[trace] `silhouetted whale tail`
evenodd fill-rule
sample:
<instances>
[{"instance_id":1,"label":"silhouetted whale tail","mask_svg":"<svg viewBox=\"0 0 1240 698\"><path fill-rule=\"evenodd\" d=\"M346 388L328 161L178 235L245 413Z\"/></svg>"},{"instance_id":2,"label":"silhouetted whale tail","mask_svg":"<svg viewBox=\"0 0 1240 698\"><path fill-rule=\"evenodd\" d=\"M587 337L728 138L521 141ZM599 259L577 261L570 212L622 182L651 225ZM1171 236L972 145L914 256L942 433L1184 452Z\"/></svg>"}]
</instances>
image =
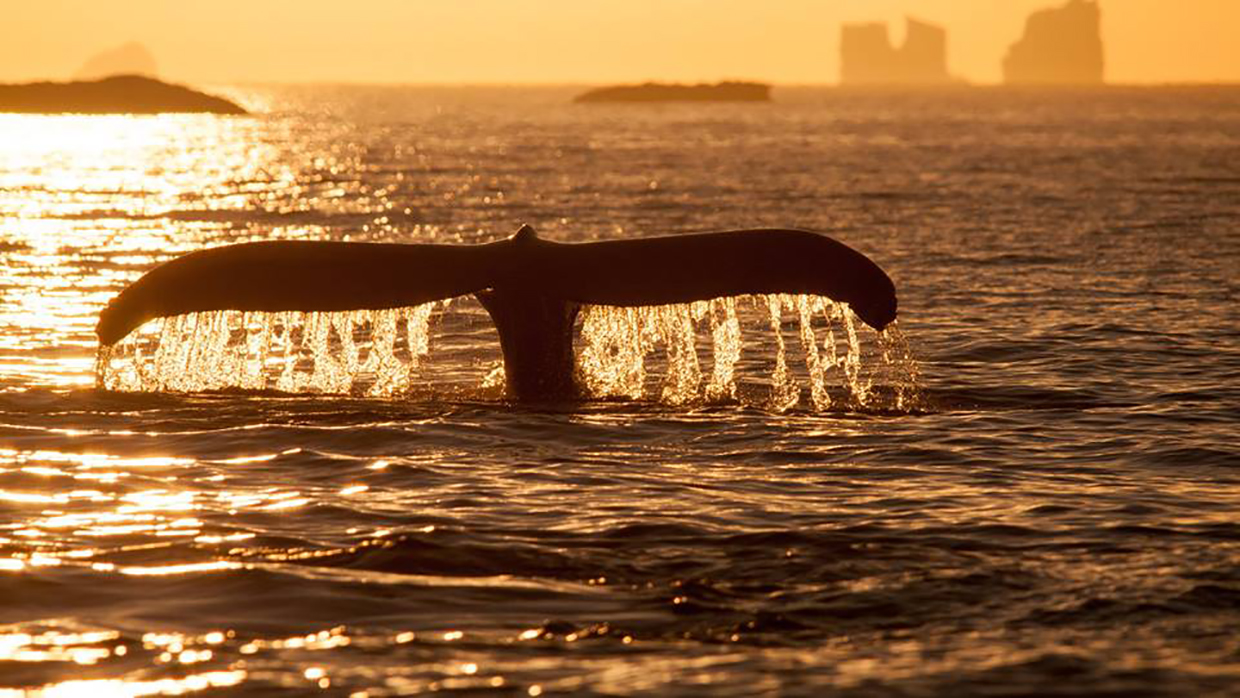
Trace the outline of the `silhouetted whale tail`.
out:
<instances>
[{"instance_id":1,"label":"silhouetted whale tail","mask_svg":"<svg viewBox=\"0 0 1240 698\"><path fill-rule=\"evenodd\" d=\"M190 253L153 269L119 294L102 312L96 329L101 345L113 345L149 319L186 313L221 310L262 311L343 311L410 306L473 293L479 297L497 326L504 356L509 395L517 399L540 399L574 394L572 331L578 305L651 306L749 294L787 293L820 295L849 304L862 321L880 331L897 317L896 289L887 274L866 256L831 238L801 229L758 229L564 245L541 239L526 225L510 239L479 245L395 244L310 241L275 241L238 244Z\"/></svg>"}]
</instances>

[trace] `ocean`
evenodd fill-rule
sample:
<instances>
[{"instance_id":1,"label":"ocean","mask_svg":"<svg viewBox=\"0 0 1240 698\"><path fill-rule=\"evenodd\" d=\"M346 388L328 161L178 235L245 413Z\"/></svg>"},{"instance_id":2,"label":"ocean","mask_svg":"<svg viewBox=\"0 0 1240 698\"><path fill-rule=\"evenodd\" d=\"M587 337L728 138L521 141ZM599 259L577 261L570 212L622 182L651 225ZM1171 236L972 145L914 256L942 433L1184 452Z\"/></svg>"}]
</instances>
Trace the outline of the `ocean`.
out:
<instances>
[{"instance_id":1,"label":"ocean","mask_svg":"<svg viewBox=\"0 0 1240 698\"><path fill-rule=\"evenodd\" d=\"M573 88L221 87L255 116L0 116L0 696L393 695L1239 696L1240 684L1240 89L1232 87L898 91L777 87L770 104L572 104ZM880 336L837 305L806 297L753 297L629 313L588 310L577 343L594 396L581 402L524 405L504 400L498 337L472 298L389 313L320 317L208 315L148 324L129 348L99 362L94 326L103 304L153 265L202 247L264 239L471 243L504 239L527 223L549 240L576 242L739 228L792 227L821 231L869 255L896 281L900 320ZM293 338L278 363L252 342L234 354L202 338ZM735 350L716 335L728 307L737 309ZM365 361L388 331L387 363Z\"/></svg>"}]
</instances>

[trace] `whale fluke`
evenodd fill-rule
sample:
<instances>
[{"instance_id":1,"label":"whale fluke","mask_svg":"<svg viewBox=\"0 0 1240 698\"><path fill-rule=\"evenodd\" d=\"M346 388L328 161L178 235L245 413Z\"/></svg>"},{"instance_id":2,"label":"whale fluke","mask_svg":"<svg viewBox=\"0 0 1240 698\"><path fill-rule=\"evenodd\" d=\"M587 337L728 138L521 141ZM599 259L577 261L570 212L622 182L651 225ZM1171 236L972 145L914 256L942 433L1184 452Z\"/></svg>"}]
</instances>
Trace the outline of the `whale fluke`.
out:
<instances>
[{"instance_id":1,"label":"whale fluke","mask_svg":"<svg viewBox=\"0 0 1240 698\"><path fill-rule=\"evenodd\" d=\"M495 244L478 246L333 242L327 241L266 241L211 248L186 254L151 270L120 293L102 311L95 331L102 345L114 344L150 319L187 313L221 310L262 311L338 311L403 307L467 294L489 287L495 263L503 252Z\"/></svg>"},{"instance_id":2,"label":"whale fluke","mask_svg":"<svg viewBox=\"0 0 1240 698\"><path fill-rule=\"evenodd\" d=\"M735 295L780 293L821 295L850 305L861 320L879 331L895 319L898 308L894 286L885 272L866 256L831 238L801 229L758 229L572 244L541 240L529 226L523 226L512 238L482 245L460 245L287 241L244 243L193 252L156 267L121 292L102 310L96 330L101 345L113 345L149 319L203 311L336 311L395 308L470 294L477 295L495 322L502 344L509 394L518 400L562 397L573 392L572 325L579 305L646 306L688 302Z\"/></svg>"}]
</instances>

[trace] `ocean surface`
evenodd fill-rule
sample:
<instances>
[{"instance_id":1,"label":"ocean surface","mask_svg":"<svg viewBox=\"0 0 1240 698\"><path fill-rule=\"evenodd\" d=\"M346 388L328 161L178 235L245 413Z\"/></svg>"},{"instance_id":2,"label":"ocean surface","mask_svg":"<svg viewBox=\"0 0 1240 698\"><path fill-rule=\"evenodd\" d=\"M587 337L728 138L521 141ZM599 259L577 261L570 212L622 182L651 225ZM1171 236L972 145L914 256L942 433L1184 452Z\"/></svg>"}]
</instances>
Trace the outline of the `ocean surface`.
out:
<instances>
[{"instance_id":1,"label":"ocean surface","mask_svg":"<svg viewBox=\"0 0 1240 698\"><path fill-rule=\"evenodd\" d=\"M220 88L256 111L253 117L0 116L0 695L460 695L1237 696L1240 685L1240 89L1199 87L1050 92L985 89L906 93L780 88L769 105L572 105L573 89L344 87ZM869 255L896 280L901 318L881 337L834 305L795 297L737 299L741 345L727 365L713 339L721 303L651 311L592 345L614 314L586 314L577 348L628 356L628 378L596 369L596 399L526 406L504 401L498 339L481 307L470 298L378 318L200 317L148 325L125 367L96 372L95 322L102 305L146 270L183 252L242 240L289 239L474 243L506 238L525 222L550 239L569 242L752 227L798 227L821 231ZM261 365L193 347L212 320L236 336L269 336L277 323L333 322L336 356L302 346L289 381L228 371ZM314 373L311 366L340 366L351 327L361 357L389 319L405 328L390 347L398 379ZM193 371L150 352L182 342L163 356L196 356Z\"/></svg>"}]
</instances>

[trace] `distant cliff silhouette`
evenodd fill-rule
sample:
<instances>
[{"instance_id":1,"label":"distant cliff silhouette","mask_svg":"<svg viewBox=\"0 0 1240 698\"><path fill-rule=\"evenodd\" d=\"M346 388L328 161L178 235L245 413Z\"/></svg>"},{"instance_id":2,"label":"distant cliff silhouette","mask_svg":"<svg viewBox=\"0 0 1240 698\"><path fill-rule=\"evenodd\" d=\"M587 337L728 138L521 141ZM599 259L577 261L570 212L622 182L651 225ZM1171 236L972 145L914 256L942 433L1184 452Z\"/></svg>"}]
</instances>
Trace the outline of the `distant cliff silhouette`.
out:
<instances>
[{"instance_id":1,"label":"distant cliff silhouette","mask_svg":"<svg viewBox=\"0 0 1240 698\"><path fill-rule=\"evenodd\" d=\"M1100 10L1095 0L1070 0L1065 6L1036 11L1028 18L1022 38L1011 46L1003 62L1004 79L1007 84L1068 84L1085 85L1102 83L1104 66L1103 45L1100 33Z\"/></svg>"},{"instance_id":2,"label":"distant cliff silhouette","mask_svg":"<svg viewBox=\"0 0 1240 698\"><path fill-rule=\"evenodd\" d=\"M577 96L573 101L586 103L597 102L647 102L670 101L769 101L770 85L759 83L726 81L714 84L683 85L677 84L649 83L638 85L610 86L591 90Z\"/></svg>"},{"instance_id":3,"label":"distant cliff silhouette","mask_svg":"<svg viewBox=\"0 0 1240 698\"><path fill-rule=\"evenodd\" d=\"M136 42L130 42L119 47L102 52L91 57L83 65L73 76L73 80L94 80L115 75L141 75L153 78L158 75L157 65L152 55L144 46Z\"/></svg>"},{"instance_id":4,"label":"distant cliff silhouette","mask_svg":"<svg viewBox=\"0 0 1240 698\"><path fill-rule=\"evenodd\" d=\"M97 114L111 113L146 114L179 112L186 113L245 114L245 110L235 103L181 86L169 84L147 77L129 75L111 77L95 81L82 81L62 83L44 82L22 84L0 85L0 112L41 113L74 113Z\"/></svg>"},{"instance_id":5,"label":"distant cliff silhouette","mask_svg":"<svg viewBox=\"0 0 1240 698\"><path fill-rule=\"evenodd\" d=\"M907 34L904 44L895 49L889 41L887 26L883 23L846 24L841 27L841 48L840 83L846 85L921 84L944 84L952 81L946 66L947 33L943 28L906 17Z\"/></svg>"}]
</instances>

